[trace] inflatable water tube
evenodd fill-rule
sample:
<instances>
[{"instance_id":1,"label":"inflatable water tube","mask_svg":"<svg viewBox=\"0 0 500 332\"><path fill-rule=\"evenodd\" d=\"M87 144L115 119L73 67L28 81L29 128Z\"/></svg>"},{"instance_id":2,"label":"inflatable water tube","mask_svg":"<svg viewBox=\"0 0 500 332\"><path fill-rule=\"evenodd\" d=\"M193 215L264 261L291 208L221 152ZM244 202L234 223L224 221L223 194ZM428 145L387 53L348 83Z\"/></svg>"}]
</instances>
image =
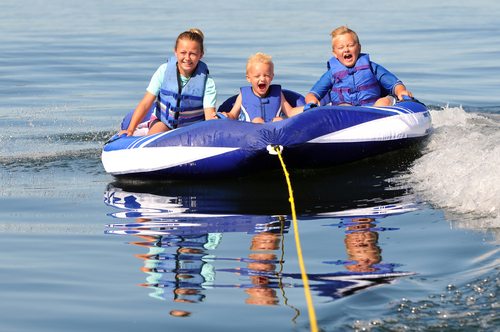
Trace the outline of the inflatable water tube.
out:
<instances>
[{"instance_id":1,"label":"inflatable water tube","mask_svg":"<svg viewBox=\"0 0 500 332\"><path fill-rule=\"evenodd\" d=\"M280 149L288 169L323 168L350 162L408 146L424 139L432 132L431 116L425 105L412 99L403 101L389 107L372 107L320 106L282 121L260 124L224 119L205 121L166 132L148 136L113 136L103 147L101 159L106 172L118 177L124 176L143 177L159 177L168 179L187 178L244 176L253 173L277 169L281 168L279 160L274 154L274 146ZM287 90L285 96L292 105L303 105L303 98L299 95ZM230 110L235 95L221 105L218 111L223 112ZM130 116L130 112L122 124L122 128L127 128Z\"/></svg>"}]
</instances>

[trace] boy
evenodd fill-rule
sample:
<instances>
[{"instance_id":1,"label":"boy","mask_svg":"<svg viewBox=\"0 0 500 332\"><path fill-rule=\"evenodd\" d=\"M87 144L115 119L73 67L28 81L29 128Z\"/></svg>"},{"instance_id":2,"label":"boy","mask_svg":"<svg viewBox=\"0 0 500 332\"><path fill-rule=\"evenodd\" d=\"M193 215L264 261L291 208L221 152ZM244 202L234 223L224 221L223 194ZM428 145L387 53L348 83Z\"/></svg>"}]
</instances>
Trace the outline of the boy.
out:
<instances>
[{"instance_id":1,"label":"boy","mask_svg":"<svg viewBox=\"0 0 500 332\"><path fill-rule=\"evenodd\" d=\"M290 117L302 111L302 107L298 108L293 108L287 101L284 96L280 85L271 84L274 77L274 66L271 56L259 52L249 57L246 68L246 77L251 86L242 87L231 110L225 114L231 119L239 119L241 113L246 121L256 123L263 123L273 121L278 121L283 119L280 115L282 111L286 117Z\"/></svg>"},{"instance_id":2,"label":"boy","mask_svg":"<svg viewBox=\"0 0 500 332\"><path fill-rule=\"evenodd\" d=\"M357 34L346 26L342 26L331 31L333 56L328 63L328 70L316 83L305 98L306 104L304 110L320 105L320 100L328 94L332 105L359 106L361 105L388 106L395 104L395 96L399 101L406 95L412 97L411 93L398 78L383 67L370 61L368 54L361 53L361 47Z\"/></svg>"}]
</instances>

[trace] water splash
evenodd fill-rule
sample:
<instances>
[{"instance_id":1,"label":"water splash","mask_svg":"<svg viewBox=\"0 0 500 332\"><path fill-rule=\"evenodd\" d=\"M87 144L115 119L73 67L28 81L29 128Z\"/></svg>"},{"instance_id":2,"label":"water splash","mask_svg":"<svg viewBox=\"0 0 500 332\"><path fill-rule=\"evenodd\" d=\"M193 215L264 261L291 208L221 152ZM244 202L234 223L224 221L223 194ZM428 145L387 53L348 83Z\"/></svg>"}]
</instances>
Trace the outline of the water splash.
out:
<instances>
[{"instance_id":1,"label":"water splash","mask_svg":"<svg viewBox=\"0 0 500 332\"><path fill-rule=\"evenodd\" d=\"M114 131L106 130L90 126L84 121L72 122L62 116L59 120L56 115L64 111L69 111L65 108L61 109L55 107L37 110L28 109L21 112L22 116L14 117L4 117L7 123L0 134L0 167L9 172L24 172L46 170L52 168L66 168L71 163L83 161L98 160L102 146L106 140L113 135Z\"/></svg>"},{"instance_id":2,"label":"water splash","mask_svg":"<svg viewBox=\"0 0 500 332\"><path fill-rule=\"evenodd\" d=\"M500 227L500 185L498 181L500 173L500 121L495 115L468 113L461 107L445 107L440 110L431 111L435 132L431 137L422 157L417 160L410 170L409 180L413 185L417 193L430 202L453 213L473 216L461 225L475 229Z\"/></svg>"},{"instance_id":3,"label":"water splash","mask_svg":"<svg viewBox=\"0 0 500 332\"><path fill-rule=\"evenodd\" d=\"M0 134L0 165L8 167L20 165L24 168L31 164L50 163L62 159L88 158L90 151L93 156L98 155L103 143L113 135L114 131L107 129L101 121L95 121L87 112L92 114L91 110L66 106L47 106L45 107L34 107L8 108L2 111L0 118L4 125ZM83 115L75 118L74 113Z\"/></svg>"}]
</instances>

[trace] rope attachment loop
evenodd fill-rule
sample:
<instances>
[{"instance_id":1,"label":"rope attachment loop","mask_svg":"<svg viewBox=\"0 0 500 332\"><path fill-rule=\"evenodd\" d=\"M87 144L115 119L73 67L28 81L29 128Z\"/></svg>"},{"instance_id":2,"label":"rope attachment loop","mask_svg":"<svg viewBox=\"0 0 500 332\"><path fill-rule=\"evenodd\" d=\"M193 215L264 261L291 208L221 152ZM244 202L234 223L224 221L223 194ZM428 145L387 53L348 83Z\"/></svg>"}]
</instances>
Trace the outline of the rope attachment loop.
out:
<instances>
[{"instance_id":1,"label":"rope attachment loop","mask_svg":"<svg viewBox=\"0 0 500 332\"><path fill-rule=\"evenodd\" d=\"M270 155L277 155L283 152L283 146L281 145L275 145L269 144L267 147L267 151L268 151Z\"/></svg>"}]
</instances>

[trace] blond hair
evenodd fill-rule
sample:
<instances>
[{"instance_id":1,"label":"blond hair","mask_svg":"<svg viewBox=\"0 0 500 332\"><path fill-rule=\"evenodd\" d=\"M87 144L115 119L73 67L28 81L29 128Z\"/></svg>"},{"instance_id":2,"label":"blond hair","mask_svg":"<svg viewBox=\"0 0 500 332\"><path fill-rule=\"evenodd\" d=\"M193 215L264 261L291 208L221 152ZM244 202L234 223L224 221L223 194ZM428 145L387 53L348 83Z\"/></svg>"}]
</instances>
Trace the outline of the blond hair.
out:
<instances>
[{"instance_id":1,"label":"blond hair","mask_svg":"<svg viewBox=\"0 0 500 332\"><path fill-rule=\"evenodd\" d=\"M274 65L272 61L272 57L271 56L261 52L257 52L249 57L247 62L246 69L247 74L249 71L251 66L255 63L260 63L272 65L271 66L274 71Z\"/></svg>"},{"instance_id":2,"label":"blond hair","mask_svg":"<svg viewBox=\"0 0 500 332\"><path fill-rule=\"evenodd\" d=\"M334 29L330 34L332 38L332 42L333 44L333 40L337 37L344 34L352 34L356 42L359 44L359 38L356 32L344 25L345 26L341 26Z\"/></svg>"},{"instance_id":3,"label":"blond hair","mask_svg":"<svg viewBox=\"0 0 500 332\"><path fill-rule=\"evenodd\" d=\"M175 48L173 49L177 49L178 43L180 40L184 40L185 39L197 42L200 46L200 49L203 54L204 52L204 45L203 43L204 39L204 35L202 31L200 29L196 28L192 28L188 30L181 33L177 38L175 44Z\"/></svg>"}]
</instances>

